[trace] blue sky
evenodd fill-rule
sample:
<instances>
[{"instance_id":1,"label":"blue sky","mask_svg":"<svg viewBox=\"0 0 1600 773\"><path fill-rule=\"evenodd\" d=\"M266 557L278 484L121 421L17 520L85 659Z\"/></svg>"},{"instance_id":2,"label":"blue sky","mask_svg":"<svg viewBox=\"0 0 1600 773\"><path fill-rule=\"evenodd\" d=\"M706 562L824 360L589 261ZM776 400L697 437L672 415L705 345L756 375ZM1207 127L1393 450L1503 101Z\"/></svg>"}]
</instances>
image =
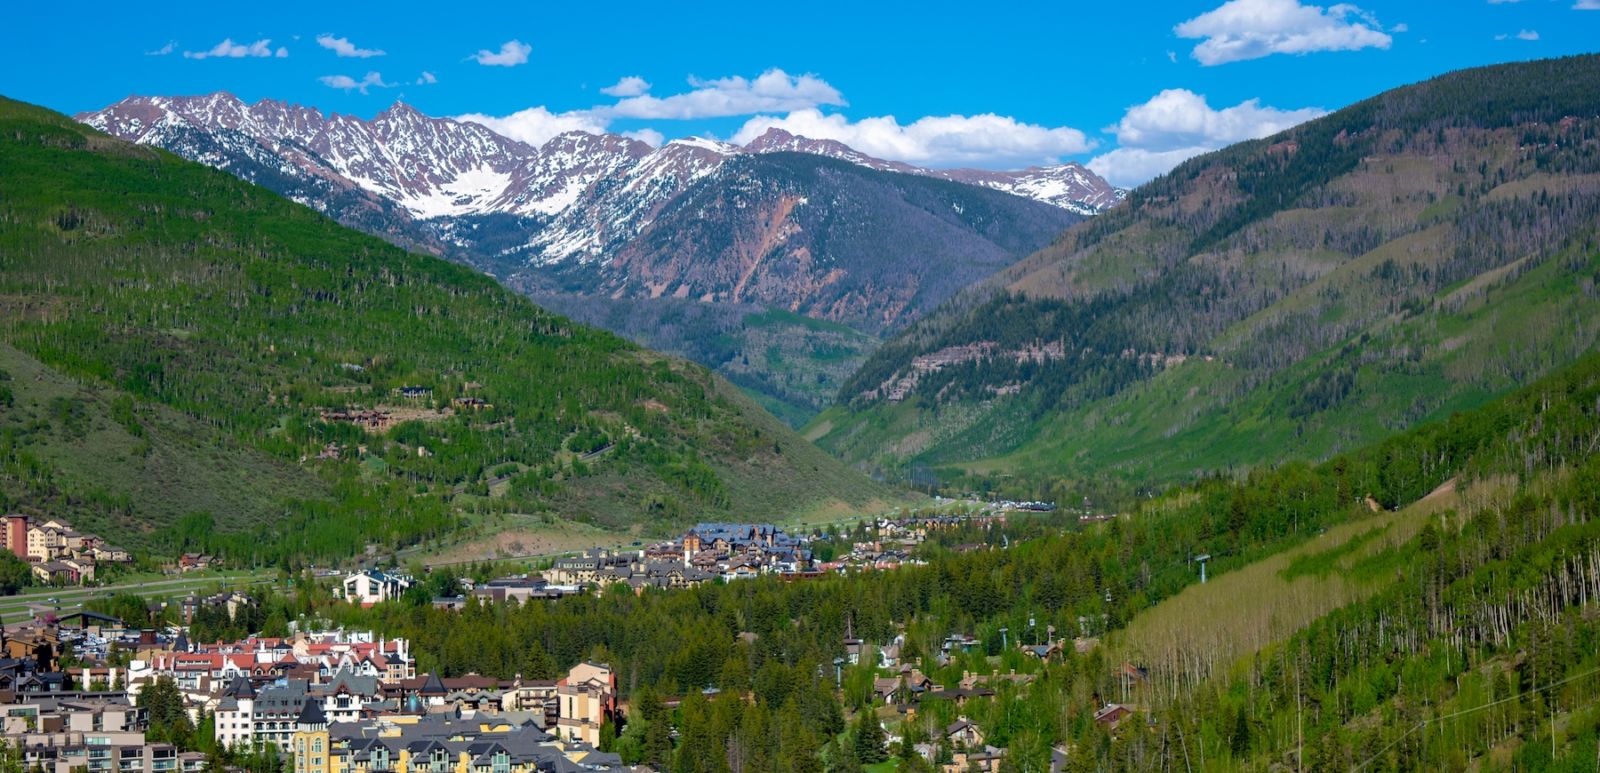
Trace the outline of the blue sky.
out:
<instances>
[{"instance_id":1,"label":"blue sky","mask_svg":"<svg viewBox=\"0 0 1600 773\"><path fill-rule=\"evenodd\" d=\"M930 166L1013 167L1065 159L1084 161L1121 184L1138 183L1193 153L1271 131L1392 87L1463 67L1600 50L1600 0L1360 0L1357 4L1279 0L1209 0L1201 2L904 3L704 3L678 8L658 3L461 3L456 6L334 3L162 4L160 14L118 6L84 9L82 25L49 4L11 8L0 32L0 93L70 113L100 108L129 95L174 95L229 91L249 101L270 97L369 118L400 98L433 116L473 115L507 134L536 142L570 128L627 132L654 142L692 134L745 141L770 125L843 140L869 153Z\"/></svg>"}]
</instances>

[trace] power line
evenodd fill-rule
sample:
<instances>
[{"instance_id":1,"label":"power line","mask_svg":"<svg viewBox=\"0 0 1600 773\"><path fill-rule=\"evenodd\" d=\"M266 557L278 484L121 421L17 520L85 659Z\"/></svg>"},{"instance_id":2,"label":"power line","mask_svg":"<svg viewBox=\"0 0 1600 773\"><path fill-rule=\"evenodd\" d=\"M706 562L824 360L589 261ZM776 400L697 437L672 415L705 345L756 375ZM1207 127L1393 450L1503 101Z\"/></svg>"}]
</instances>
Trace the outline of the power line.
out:
<instances>
[{"instance_id":1,"label":"power line","mask_svg":"<svg viewBox=\"0 0 1600 773\"><path fill-rule=\"evenodd\" d=\"M1437 722L1462 716L1480 711L1527 696L1535 694L1596 674L1600 674L1600 667L1572 676L1565 679L1475 707L1436 717L1431 720L1423 720L1408 729L1393 741L1364 761L1352 768L1352 772L1361 770L1384 754L1411 734L1424 727L1430 722Z\"/></svg>"}]
</instances>

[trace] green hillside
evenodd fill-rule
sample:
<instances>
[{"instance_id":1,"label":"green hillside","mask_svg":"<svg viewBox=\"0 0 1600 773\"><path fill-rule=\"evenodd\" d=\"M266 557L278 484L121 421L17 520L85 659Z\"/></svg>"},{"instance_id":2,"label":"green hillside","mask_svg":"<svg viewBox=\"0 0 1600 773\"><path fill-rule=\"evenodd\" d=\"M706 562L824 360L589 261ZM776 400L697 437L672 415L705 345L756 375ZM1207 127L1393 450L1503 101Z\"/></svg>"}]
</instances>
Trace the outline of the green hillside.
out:
<instances>
[{"instance_id":1,"label":"green hillside","mask_svg":"<svg viewBox=\"0 0 1600 773\"><path fill-rule=\"evenodd\" d=\"M894 494L847 471L705 369L655 354L551 314L467 268L407 252L344 228L310 210L218 171L106 137L49 111L7 100L0 105L0 509L63 517L133 547L218 550L242 559L283 560L328 557L464 536L476 514L503 512L658 528L719 514L765 519L842 503L860 507Z\"/></svg>"},{"instance_id":2,"label":"green hillside","mask_svg":"<svg viewBox=\"0 0 1600 773\"><path fill-rule=\"evenodd\" d=\"M882 347L843 388L838 404L809 425L806 434L852 463L903 477L1016 488L1040 495L1067 494L1051 479L1105 479L1144 484L1285 458L1321 458L1484 401L1588 352L1600 331L1600 239L1600 56L1470 69L1390 92L1264 140L1247 142L1193 160L1132 193L1128 205L1068 231L1056 244L996 276Z\"/></svg>"},{"instance_id":3,"label":"green hillside","mask_svg":"<svg viewBox=\"0 0 1600 773\"><path fill-rule=\"evenodd\" d=\"M1600 538L1600 460L1595 443L1600 424L1600 357L1592 355L1502 400L1386 441L1381 451L1336 458L1319 469L1334 473L1365 457L1423 484L1444 483L1408 508L1344 522L1307 542L1177 594L1135 618L1125 632L1109 639L1113 652L1149 666L1154 679L1136 697L1159 704L1176 731L1206 740L1221 769L1270 769L1275 763L1302 766L1307 770L1594 770L1600 733L1600 627L1594 605ZM1291 499L1297 491L1281 488L1274 498Z\"/></svg>"},{"instance_id":4,"label":"green hillside","mask_svg":"<svg viewBox=\"0 0 1600 773\"><path fill-rule=\"evenodd\" d=\"M687 692L682 712L640 712L660 735L641 749L641 727L629 724L615 748L625 759L696 771L729 748L751 760L750 771L785 771L776 761L820 757L827 770L932 771L910 751L861 757L860 717L882 718L893 736L939 745L943 729L964 716L978 725L986 743L1005 749L1005 770L1121 771L1593 771L1600 726L1600 353L1484 405L1313 464L1298 462L1254 469L1247 477L1211 477L1142 501L1108 522L1062 529L1018 516L989 528L947 534L923 546L926 565L789 582L768 578L667 592L613 592L529 605L472 605L462 611L435 609L424 594L371 608L340 605L331 613L343 624L411 638L424 667L454 674L548 676L599 651L630 678L622 683L634 706ZM838 693L826 674L847 635L877 646L903 635L897 657L939 685L952 686L973 675L996 675L990 696L931 689L902 709L874 698L874 658L842 668ZM1046 665L1020 648L1053 633L1066 647ZM932 546L1005 534L1002 548L955 551ZM1114 726L1095 720L1108 703L1126 704L1133 713ZM976 637L974 648L944 647L953 630ZM801 732L774 752L774 725ZM1205 585L1191 559L1212 556Z\"/></svg>"},{"instance_id":5,"label":"green hillside","mask_svg":"<svg viewBox=\"0 0 1600 773\"><path fill-rule=\"evenodd\" d=\"M770 412L798 428L831 404L840 384L850 377L879 343L878 338L845 325L769 307L730 303L713 304L678 298L615 298L530 292L535 302L580 322L615 332L654 349L671 352L706 366L744 390Z\"/></svg>"}]
</instances>

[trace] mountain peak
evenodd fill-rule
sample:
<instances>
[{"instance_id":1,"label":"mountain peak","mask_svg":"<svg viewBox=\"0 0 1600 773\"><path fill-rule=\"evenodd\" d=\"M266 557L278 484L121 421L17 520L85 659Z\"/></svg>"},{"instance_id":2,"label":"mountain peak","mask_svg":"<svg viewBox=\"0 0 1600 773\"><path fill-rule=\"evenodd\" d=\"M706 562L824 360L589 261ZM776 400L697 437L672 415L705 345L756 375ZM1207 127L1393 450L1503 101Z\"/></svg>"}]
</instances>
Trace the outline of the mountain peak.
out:
<instances>
[{"instance_id":1,"label":"mountain peak","mask_svg":"<svg viewBox=\"0 0 1600 773\"><path fill-rule=\"evenodd\" d=\"M775 126L768 128L759 136L745 145L745 149L752 152L768 152L768 148L780 147L791 143L799 138L787 131Z\"/></svg>"},{"instance_id":2,"label":"mountain peak","mask_svg":"<svg viewBox=\"0 0 1600 773\"><path fill-rule=\"evenodd\" d=\"M375 116L373 121L394 120L412 121L419 120L425 120L429 118L414 107L400 99L396 99L390 106Z\"/></svg>"},{"instance_id":3,"label":"mountain peak","mask_svg":"<svg viewBox=\"0 0 1600 773\"><path fill-rule=\"evenodd\" d=\"M618 134L609 133L597 134L581 130L569 130L549 139L539 146L538 151L541 156L556 154L595 152L616 152L636 159L648 154L652 149L649 145L641 141Z\"/></svg>"},{"instance_id":4,"label":"mountain peak","mask_svg":"<svg viewBox=\"0 0 1600 773\"><path fill-rule=\"evenodd\" d=\"M218 90L193 99L202 100L212 104L225 104L241 106L245 103L231 92L224 90Z\"/></svg>"},{"instance_id":5,"label":"mountain peak","mask_svg":"<svg viewBox=\"0 0 1600 773\"><path fill-rule=\"evenodd\" d=\"M875 158L859 151L842 142L831 139L816 139L797 135L777 127L769 127L766 131L745 146L745 150L758 153L779 152L801 152L841 159L872 168L899 171L910 171L914 168L902 163Z\"/></svg>"}]
</instances>

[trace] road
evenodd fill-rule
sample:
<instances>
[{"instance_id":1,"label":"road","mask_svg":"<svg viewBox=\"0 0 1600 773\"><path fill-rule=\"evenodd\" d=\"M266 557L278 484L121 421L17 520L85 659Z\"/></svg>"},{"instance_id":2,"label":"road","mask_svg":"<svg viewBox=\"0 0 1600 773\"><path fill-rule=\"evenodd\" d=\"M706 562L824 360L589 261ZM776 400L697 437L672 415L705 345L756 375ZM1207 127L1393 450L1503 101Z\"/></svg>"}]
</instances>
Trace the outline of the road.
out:
<instances>
[{"instance_id":1,"label":"road","mask_svg":"<svg viewBox=\"0 0 1600 773\"><path fill-rule=\"evenodd\" d=\"M50 588L35 590L13 596L0 597L0 621L10 623L25 619L30 615L28 604L44 604L59 607L63 613L75 611L86 601L99 596L117 593L131 593L148 598L164 598L221 585L234 585L238 584L257 585L271 583L275 578L269 574L252 574L245 571L221 575L214 574L149 581L140 581L93 587Z\"/></svg>"}]
</instances>

